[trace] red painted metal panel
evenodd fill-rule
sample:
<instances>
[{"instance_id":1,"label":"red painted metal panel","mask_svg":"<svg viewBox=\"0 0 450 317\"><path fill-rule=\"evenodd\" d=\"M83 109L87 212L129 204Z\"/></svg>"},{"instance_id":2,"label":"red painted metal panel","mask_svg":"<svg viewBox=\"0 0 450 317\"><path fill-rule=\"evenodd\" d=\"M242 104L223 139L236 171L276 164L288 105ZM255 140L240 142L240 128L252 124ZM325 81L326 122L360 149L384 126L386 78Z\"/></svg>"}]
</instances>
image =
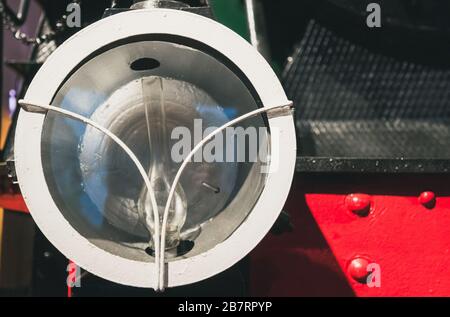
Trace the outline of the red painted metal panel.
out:
<instances>
[{"instance_id":1,"label":"red painted metal panel","mask_svg":"<svg viewBox=\"0 0 450 317\"><path fill-rule=\"evenodd\" d=\"M285 208L290 214L293 228L292 232L287 232L280 235L269 234L251 254L250 258L251 262L250 272L251 290L251 296L353 296L353 293L332 252L310 212L301 191L294 186Z\"/></svg>"},{"instance_id":2,"label":"red painted metal panel","mask_svg":"<svg viewBox=\"0 0 450 317\"><path fill-rule=\"evenodd\" d=\"M450 296L450 209L450 193L448 187L448 179L443 179L439 175L430 177L420 176L384 176L356 175L349 177L312 176L296 179L285 210L291 214L294 230L279 236L269 235L251 255L251 271L252 295L267 296L285 295L290 296L325 296L329 295L350 296ZM369 263L372 274L369 285L363 271Z\"/></svg>"},{"instance_id":3,"label":"red painted metal panel","mask_svg":"<svg viewBox=\"0 0 450 317\"><path fill-rule=\"evenodd\" d=\"M21 194L1 194L0 197L0 208L13 211L28 213L28 209L23 198Z\"/></svg>"},{"instance_id":4,"label":"red painted metal panel","mask_svg":"<svg viewBox=\"0 0 450 317\"><path fill-rule=\"evenodd\" d=\"M348 279L356 295L361 296L446 296L450 295L450 218L450 197L437 197L435 207L431 209L424 206L419 202L418 196L387 196L375 195L371 197L372 205L370 213L367 217L361 217L352 213L345 204L346 196L329 194L312 194L306 195L306 200L311 212L318 223L338 262L342 271L347 272L352 259L358 256L363 256L380 267L381 283L380 287L369 287L365 284L357 282L349 274Z\"/></svg>"}]
</instances>

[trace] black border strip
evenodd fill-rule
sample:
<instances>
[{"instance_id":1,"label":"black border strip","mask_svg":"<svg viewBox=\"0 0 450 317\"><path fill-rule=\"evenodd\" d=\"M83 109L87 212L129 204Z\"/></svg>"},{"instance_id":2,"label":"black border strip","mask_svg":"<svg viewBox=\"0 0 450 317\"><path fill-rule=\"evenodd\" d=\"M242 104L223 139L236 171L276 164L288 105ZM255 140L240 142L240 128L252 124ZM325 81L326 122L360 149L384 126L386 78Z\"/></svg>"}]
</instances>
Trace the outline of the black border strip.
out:
<instances>
[{"instance_id":1,"label":"black border strip","mask_svg":"<svg viewBox=\"0 0 450 317\"><path fill-rule=\"evenodd\" d=\"M301 173L368 173L391 174L405 174L409 173L420 174L450 174L450 159L420 159L398 158L395 159L383 158L378 159L374 158L340 158L318 157L302 157L298 156L296 164L296 172Z\"/></svg>"}]
</instances>

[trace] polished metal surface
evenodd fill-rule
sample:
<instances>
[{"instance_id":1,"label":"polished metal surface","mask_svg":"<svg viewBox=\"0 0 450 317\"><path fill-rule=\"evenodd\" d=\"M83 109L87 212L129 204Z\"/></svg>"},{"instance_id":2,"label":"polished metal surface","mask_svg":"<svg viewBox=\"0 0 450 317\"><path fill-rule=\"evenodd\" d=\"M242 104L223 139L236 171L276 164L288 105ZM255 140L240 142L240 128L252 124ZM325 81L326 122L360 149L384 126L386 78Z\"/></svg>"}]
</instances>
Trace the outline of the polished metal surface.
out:
<instances>
[{"instance_id":1,"label":"polished metal surface","mask_svg":"<svg viewBox=\"0 0 450 317\"><path fill-rule=\"evenodd\" d=\"M270 50L267 35L266 21L265 17L264 8L260 0L245 0L245 5L248 25L248 29L250 38L250 43L268 60L270 60Z\"/></svg>"},{"instance_id":2,"label":"polished metal surface","mask_svg":"<svg viewBox=\"0 0 450 317\"><path fill-rule=\"evenodd\" d=\"M142 9L157 8L161 8L178 9L184 7L189 7L187 4L182 2L170 0L143 0L145 1L141 1L137 2L131 6L131 9Z\"/></svg>"},{"instance_id":3,"label":"polished metal surface","mask_svg":"<svg viewBox=\"0 0 450 317\"><path fill-rule=\"evenodd\" d=\"M257 108L255 100L243 82L228 67L204 52L183 45L160 41L145 41L131 43L114 48L95 57L79 68L65 83L54 98L53 104L86 116L106 127L122 139L133 151L145 166L150 167L152 159L152 150L149 146L148 127L152 120L146 120L141 81L160 77L164 90L167 130L172 132L175 127L185 127L191 131L196 130L195 119L202 119L203 129L220 126L232 119ZM60 210L73 227L94 244L112 253L132 259L145 261L149 255L144 252L150 235L139 217L138 208L143 182L137 171L124 153L108 138L96 130L74 121L48 113L44 126L42 142L42 157L45 176L52 195ZM186 222L181 233L183 239L194 240L195 246L184 258L201 253L224 241L246 218L259 197L265 184L266 175L261 173L261 163L211 162L190 163L180 182L188 203ZM137 71L129 67L136 61L143 58L159 61L150 69ZM259 117L246 121L241 127L266 127L263 118ZM172 164L167 174L171 180L180 164ZM211 191L204 183L212 184L221 191ZM164 146L171 148L177 140L170 139ZM267 155L269 149L267 144L262 150ZM193 145L199 142L199 138L191 140Z\"/></svg>"}]
</instances>

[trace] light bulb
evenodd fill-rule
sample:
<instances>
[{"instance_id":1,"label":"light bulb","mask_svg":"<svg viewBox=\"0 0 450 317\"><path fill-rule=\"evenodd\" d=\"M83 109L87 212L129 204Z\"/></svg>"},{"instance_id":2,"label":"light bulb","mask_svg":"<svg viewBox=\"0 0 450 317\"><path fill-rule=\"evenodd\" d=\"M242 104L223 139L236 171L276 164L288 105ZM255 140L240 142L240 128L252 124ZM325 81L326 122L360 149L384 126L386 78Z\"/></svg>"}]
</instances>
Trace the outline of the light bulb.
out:
<instances>
[{"instance_id":1,"label":"light bulb","mask_svg":"<svg viewBox=\"0 0 450 317\"><path fill-rule=\"evenodd\" d=\"M147 188L144 186L141 192L138 204L142 217L151 236L150 247L154 249L155 241L153 241L154 236L155 222L158 221L162 224L163 211L167 201L171 185L173 181L172 168L172 161L170 153L168 133L167 128L163 78L159 77L147 77L141 79L143 103L145 108L145 113L150 152L150 164L148 172L157 203L160 219L154 219L154 215L150 199L150 195ZM187 208L187 201L185 193L181 185L177 185L175 195L170 207L166 235L166 248L168 256L176 256L177 252L177 247L181 240L180 236L181 230L186 220Z\"/></svg>"}]
</instances>

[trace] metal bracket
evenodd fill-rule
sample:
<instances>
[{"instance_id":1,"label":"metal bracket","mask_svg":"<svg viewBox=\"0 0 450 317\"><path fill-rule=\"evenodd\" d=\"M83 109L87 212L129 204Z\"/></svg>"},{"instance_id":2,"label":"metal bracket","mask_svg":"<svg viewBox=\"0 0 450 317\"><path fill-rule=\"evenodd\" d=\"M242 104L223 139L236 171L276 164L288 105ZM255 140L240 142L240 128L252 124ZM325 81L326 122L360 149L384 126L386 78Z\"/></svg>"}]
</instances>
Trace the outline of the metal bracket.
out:
<instances>
[{"instance_id":1,"label":"metal bracket","mask_svg":"<svg viewBox=\"0 0 450 317\"><path fill-rule=\"evenodd\" d=\"M290 102L283 107L277 107L272 110L267 111L267 115L269 119L270 119L283 116L290 116L293 114L294 106L293 102L290 101Z\"/></svg>"},{"instance_id":2,"label":"metal bracket","mask_svg":"<svg viewBox=\"0 0 450 317\"><path fill-rule=\"evenodd\" d=\"M9 178L12 182L14 184L18 184L18 183L15 166L15 162L13 161L7 161L5 162L1 162L0 165L0 176L5 176Z\"/></svg>"},{"instance_id":3,"label":"metal bracket","mask_svg":"<svg viewBox=\"0 0 450 317\"><path fill-rule=\"evenodd\" d=\"M182 2L178 1L168 1L158 0L160 1L143 1L137 2L130 8L114 8L116 7L106 9L103 15L103 18L119 13L127 11L141 9L145 8L149 8L149 6L139 5L140 3L153 2L154 8L167 8L194 13L208 18L214 19L214 17L211 6L210 7L209 1L205 1L205 5L201 6L197 6L191 7ZM171 5L167 6L163 4L166 3ZM178 2L177 6L176 2Z\"/></svg>"}]
</instances>

